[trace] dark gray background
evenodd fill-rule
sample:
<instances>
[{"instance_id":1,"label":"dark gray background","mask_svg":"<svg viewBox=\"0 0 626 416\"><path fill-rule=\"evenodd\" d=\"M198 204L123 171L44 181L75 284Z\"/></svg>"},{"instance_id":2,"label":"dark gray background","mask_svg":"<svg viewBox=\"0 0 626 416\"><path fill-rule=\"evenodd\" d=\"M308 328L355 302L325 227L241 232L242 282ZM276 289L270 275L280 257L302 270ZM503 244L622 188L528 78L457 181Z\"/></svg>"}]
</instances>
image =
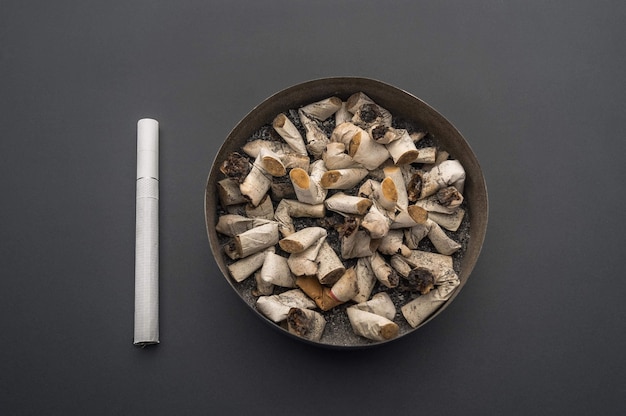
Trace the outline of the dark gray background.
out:
<instances>
[{"instance_id":1,"label":"dark gray background","mask_svg":"<svg viewBox=\"0 0 626 416\"><path fill-rule=\"evenodd\" d=\"M1 1L0 14L0 413L5 414L468 414L624 414L626 390L626 283L622 265L625 256L623 219L626 88L626 3L619 1L470 1L465 2L281 1ZM218 271L207 241L203 213L203 188L216 151L232 127L257 104L275 92L299 82L327 76L362 76L378 79L413 93L443 113L466 136L482 165L490 195L490 222L482 254L468 284L444 313L415 333L380 348L347 352L318 349L272 331L243 305ZM161 121L161 345L142 350L132 346L136 121L145 116Z\"/></svg>"}]
</instances>

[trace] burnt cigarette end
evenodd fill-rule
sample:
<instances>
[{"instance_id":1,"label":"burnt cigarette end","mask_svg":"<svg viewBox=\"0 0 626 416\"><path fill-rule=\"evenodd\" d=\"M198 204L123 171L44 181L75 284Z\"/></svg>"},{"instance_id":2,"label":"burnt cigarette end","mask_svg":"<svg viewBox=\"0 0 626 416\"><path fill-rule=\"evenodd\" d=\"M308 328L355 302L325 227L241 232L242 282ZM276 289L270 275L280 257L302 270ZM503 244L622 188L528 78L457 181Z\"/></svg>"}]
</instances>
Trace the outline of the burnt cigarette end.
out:
<instances>
[{"instance_id":1,"label":"burnt cigarette end","mask_svg":"<svg viewBox=\"0 0 626 416\"><path fill-rule=\"evenodd\" d=\"M400 278L398 273L394 270L392 269L388 276L388 278L389 284L391 288L396 287L399 285Z\"/></svg>"},{"instance_id":2,"label":"burnt cigarette end","mask_svg":"<svg viewBox=\"0 0 626 416\"><path fill-rule=\"evenodd\" d=\"M411 271L407 277L409 291L419 291L423 296L429 292L434 288L434 283L435 277L427 268L417 267Z\"/></svg>"},{"instance_id":3,"label":"burnt cigarette end","mask_svg":"<svg viewBox=\"0 0 626 416\"><path fill-rule=\"evenodd\" d=\"M437 192L436 197L438 202L442 205L447 207L451 205L457 205L454 203L462 199L462 197L456 188L452 187L448 187L442 189Z\"/></svg>"},{"instance_id":4,"label":"burnt cigarette end","mask_svg":"<svg viewBox=\"0 0 626 416\"><path fill-rule=\"evenodd\" d=\"M383 125L376 126L378 127L373 128L371 134L372 134L372 138L376 141L383 138L389 129L387 126Z\"/></svg>"},{"instance_id":5,"label":"burnt cigarette end","mask_svg":"<svg viewBox=\"0 0 626 416\"><path fill-rule=\"evenodd\" d=\"M298 308L291 308L288 313L287 320L288 324L295 334L299 336L303 337L310 333L312 328L311 327L312 321L307 318L302 310Z\"/></svg>"},{"instance_id":6,"label":"burnt cigarette end","mask_svg":"<svg viewBox=\"0 0 626 416\"><path fill-rule=\"evenodd\" d=\"M415 173L412 177L407 186L407 193L409 201L414 202L418 200L421 194L422 190L422 175L419 173Z\"/></svg>"},{"instance_id":7,"label":"burnt cigarette end","mask_svg":"<svg viewBox=\"0 0 626 416\"><path fill-rule=\"evenodd\" d=\"M248 159L237 152L232 152L234 153L229 154L220 167L220 171L225 175L235 180L240 184L244 181L250 170L250 164Z\"/></svg>"},{"instance_id":8,"label":"burnt cigarette end","mask_svg":"<svg viewBox=\"0 0 626 416\"><path fill-rule=\"evenodd\" d=\"M362 105L359 110L359 114L362 121L366 123L371 123L377 119L377 118L382 116L376 104L367 103Z\"/></svg>"},{"instance_id":9,"label":"burnt cigarette end","mask_svg":"<svg viewBox=\"0 0 626 416\"><path fill-rule=\"evenodd\" d=\"M399 333L399 329L398 325L392 322L392 323L387 324L382 326L380 330L381 334L381 335L385 340L389 340L394 338L397 337L398 333Z\"/></svg>"},{"instance_id":10,"label":"burnt cigarette end","mask_svg":"<svg viewBox=\"0 0 626 416\"><path fill-rule=\"evenodd\" d=\"M356 217L348 216L344 218L344 223L339 225L336 227L339 234L340 238L345 237L349 237L353 232L357 230L359 225Z\"/></svg>"}]
</instances>

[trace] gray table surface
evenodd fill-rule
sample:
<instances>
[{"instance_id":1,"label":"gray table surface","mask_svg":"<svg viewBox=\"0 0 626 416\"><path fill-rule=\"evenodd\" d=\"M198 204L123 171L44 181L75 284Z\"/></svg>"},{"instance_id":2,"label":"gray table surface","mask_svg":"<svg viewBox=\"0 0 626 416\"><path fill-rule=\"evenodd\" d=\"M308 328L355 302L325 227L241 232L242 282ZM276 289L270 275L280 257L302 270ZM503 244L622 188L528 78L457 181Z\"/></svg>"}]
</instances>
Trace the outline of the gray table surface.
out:
<instances>
[{"instance_id":1,"label":"gray table surface","mask_svg":"<svg viewBox=\"0 0 626 416\"><path fill-rule=\"evenodd\" d=\"M626 301L624 222L626 55L626 3L617 1L474 1L470 2L278 1L5 1L0 6L0 393L0 414L393 414L620 415L626 413ZM325 76L360 76L378 79L413 93L440 111L465 135L481 162L490 194L490 222L482 254L468 284L444 313L412 335L379 348L346 352L315 348L271 330L243 305L218 271L207 241L203 213L203 192L209 169L221 141L245 114L270 94L296 83ZM135 166L136 120L152 116L161 122L161 345L141 350L132 345L133 317Z\"/></svg>"}]
</instances>

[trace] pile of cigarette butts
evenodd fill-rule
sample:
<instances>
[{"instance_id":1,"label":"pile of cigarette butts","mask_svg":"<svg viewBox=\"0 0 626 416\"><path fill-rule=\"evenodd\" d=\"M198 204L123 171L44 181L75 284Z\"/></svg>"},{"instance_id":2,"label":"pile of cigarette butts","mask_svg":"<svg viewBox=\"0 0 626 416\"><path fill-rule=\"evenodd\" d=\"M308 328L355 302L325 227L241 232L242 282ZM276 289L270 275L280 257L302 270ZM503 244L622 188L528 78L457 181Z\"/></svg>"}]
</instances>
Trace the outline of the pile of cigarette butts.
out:
<instances>
[{"instance_id":1,"label":"pile of cigarette butts","mask_svg":"<svg viewBox=\"0 0 626 416\"><path fill-rule=\"evenodd\" d=\"M443 149L415 145L428 133L392 127L392 115L361 91L343 101L335 96L297 108L298 120L283 113L277 115L271 124L278 140L251 139L237 152L231 152L219 167L225 177L217 182L217 193L224 213L218 216L216 231L228 239L223 248L229 259L228 270L232 279L240 283L254 274L256 309L266 317L296 335L312 341L320 341L326 326L325 312L343 304L352 328L357 335L375 341L386 341L399 336L399 316L388 292L401 286L411 294L411 299L400 307L401 315L414 329L450 298L460 282L453 266L452 254L462 247L443 230L457 231L465 214L462 207L465 172L463 166ZM338 230L339 242L332 247L327 238L331 226ZM423 238L428 238L437 252L417 249ZM325 222L329 212L339 213L343 221ZM332 134L325 133L321 126L333 116ZM302 227L301 218L309 218L314 226Z\"/></svg>"}]
</instances>

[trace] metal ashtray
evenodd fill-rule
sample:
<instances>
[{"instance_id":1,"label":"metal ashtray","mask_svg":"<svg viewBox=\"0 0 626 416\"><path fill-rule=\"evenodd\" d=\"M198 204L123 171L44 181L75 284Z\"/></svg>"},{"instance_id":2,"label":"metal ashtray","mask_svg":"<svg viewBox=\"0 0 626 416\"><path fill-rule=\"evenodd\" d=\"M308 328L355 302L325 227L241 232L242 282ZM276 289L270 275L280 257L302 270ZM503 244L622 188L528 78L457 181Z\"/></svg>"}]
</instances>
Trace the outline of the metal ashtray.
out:
<instances>
[{"instance_id":1,"label":"metal ashtray","mask_svg":"<svg viewBox=\"0 0 626 416\"><path fill-rule=\"evenodd\" d=\"M309 81L282 90L259 104L234 127L217 153L208 177L205 193L205 215L208 237L213 255L226 280L245 303L266 323L285 334L316 345L339 348L356 348L382 344L407 335L433 319L453 301L469 278L482 248L488 220L488 199L485 181L478 161L468 143L454 126L434 109L410 93L376 80L353 77L337 77ZM221 197L225 181L239 193L239 182L224 169L225 161L234 154L252 171L260 166L260 156L247 154L242 149L254 141L281 142L281 148L285 146L273 123L280 113L291 119L307 144L307 124L302 123L311 105L336 96L333 101L346 103L359 92L379 110L372 119L390 113L393 117L387 127L390 132L402 132L409 148L415 144L417 150L395 157L389 143L384 144L392 156L386 160L384 173L373 166L352 190L324 189L324 195L355 194L366 180L389 182L390 171L414 173L418 180L418 194L409 205L416 205L400 235L402 249L395 254L378 248L382 239L365 226L363 213L337 214L325 200L322 204L328 208L321 217L294 220L295 230L313 226L336 253L344 263L341 278L366 263L371 273L374 257L395 275L393 282L383 280L378 273L368 295L383 297L394 304L385 324L352 320L358 308L380 316L368 306L355 307L357 297L346 299L333 292L335 286L320 284L315 277L293 275L294 287L270 286L260 290L259 274L268 257L250 246L257 259L252 271L242 276L234 276L233 264L252 255L242 251L242 238L217 231L216 226L221 217L228 215L246 216L247 212L257 212L247 196L228 206ZM442 215L449 216L463 210L456 225L443 231L437 219L441 214L424 207L425 191L429 179L444 168L442 161L460 164L464 170L463 182L442 184L445 189L461 189L460 205ZM288 319L269 319L267 312L262 313L257 302L297 288L304 291L318 304L305 310L290 306ZM349 235L345 227L349 220L356 224L350 232L360 232L376 253L364 260L344 254L342 245ZM295 199L296 171L288 166L280 181L282 192L292 193L288 197L272 188L264 199L272 212L282 200ZM422 254L442 252L433 235L409 243L413 232L431 227L454 245L449 254ZM281 245L276 237L271 237L271 257L283 263L294 254L289 250L301 243L289 241L283 244L284 235L280 235ZM348 115L355 118L361 132L374 128L364 105ZM319 117L313 122L329 139L337 124L333 117ZM345 152L362 166L357 156L362 142L360 137L345 144ZM399 224L402 213L406 216L407 206L399 204L388 217L388 224ZM440 158L436 161L415 159L417 154L426 154L433 149ZM302 326L314 309L316 322ZM267 218L256 224L274 224L274 218ZM369 138L376 137L384 143L382 135L362 133ZM378 206L381 201L372 199L365 206ZM350 283L347 287L360 290L361 283ZM306 167L299 171L309 184ZM328 309L324 308L324 299L334 302ZM274 159L280 165L281 157L269 152ZM320 245L323 238L316 235L312 238ZM441 259L446 266L431 266ZM436 270L445 269L444 277L438 276ZM268 178L269 166L261 169ZM438 190L435 196L442 205ZM253 205L261 206L258 198ZM396 183L400 189L407 185ZM312 164L316 157L309 155Z\"/></svg>"}]
</instances>

